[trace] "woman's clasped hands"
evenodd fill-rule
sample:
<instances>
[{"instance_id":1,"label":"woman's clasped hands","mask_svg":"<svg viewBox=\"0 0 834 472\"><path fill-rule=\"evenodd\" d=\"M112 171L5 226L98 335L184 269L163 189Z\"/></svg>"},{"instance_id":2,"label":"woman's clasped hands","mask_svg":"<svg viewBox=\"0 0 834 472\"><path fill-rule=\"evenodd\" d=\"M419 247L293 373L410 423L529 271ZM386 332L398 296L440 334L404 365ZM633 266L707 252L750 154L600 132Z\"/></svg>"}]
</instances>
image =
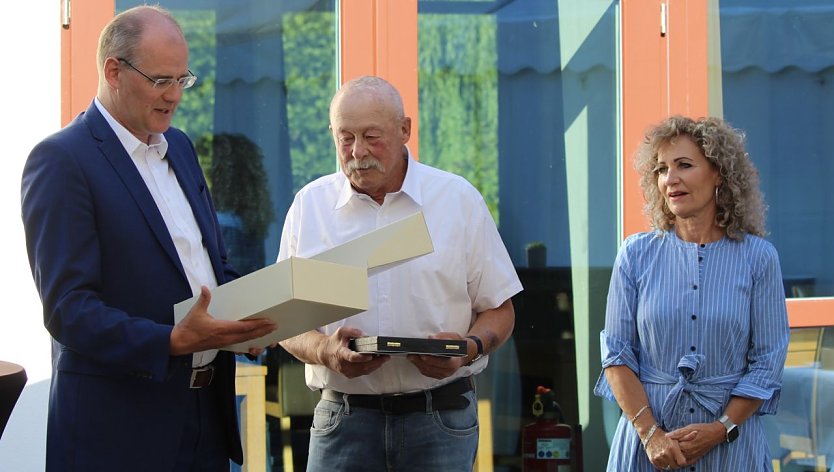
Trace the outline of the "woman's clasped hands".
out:
<instances>
[{"instance_id":1,"label":"woman's clasped hands","mask_svg":"<svg viewBox=\"0 0 834 472\"><path fill-rule=\"evenodd\" d=\"M693 424L668 432L664 432L659 429L645 445L646 453L651 463L660 470L669 470L694 464L714 447L725 440L726 432L725 428L717 423Z\"/></svg>"}]
</instances>

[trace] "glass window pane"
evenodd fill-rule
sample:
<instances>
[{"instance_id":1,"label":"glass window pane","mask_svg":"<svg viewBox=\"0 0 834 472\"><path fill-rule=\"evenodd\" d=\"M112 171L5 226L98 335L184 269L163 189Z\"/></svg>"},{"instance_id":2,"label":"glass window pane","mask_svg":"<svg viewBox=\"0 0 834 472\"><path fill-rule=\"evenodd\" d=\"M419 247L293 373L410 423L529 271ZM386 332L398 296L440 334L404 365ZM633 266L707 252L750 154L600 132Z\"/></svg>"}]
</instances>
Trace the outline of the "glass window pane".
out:
<instances>
[{"instance_id":1,"label":"glass window pane","mask_svg":"<svg viewBox=\"0 0 834 472\"><path fill-rule=\"evenodd\" d=\"M335 0L301 0L290 2L208 2L184 0L168 7L181 24L189 44L191 69L199 78L194 86L184 91L172 125L185 131L195 144L216 205L231 263L243 275L275 261L284 217L296 191L314 178L334 170L335 162L331 140L327 131L329 101L337 86ZM134 1L117 1L116 6L119 12L142 3Z\"/></svg>"},{"instance_id":2,"label":"glass window pane","mask_svg":"<svg viewBox=\"0 0 834 472\"><path fill-rule=\"evenodd\" d=\"M769 209L768 222L769 238L779 251L787 297L834 296L834 253L831 249L830 235L834 224L834 201L829 189L834 179L831 153L834 143L834 42L834 3L821 0L720 0L721 59L724 115L733 125L746 131L749 151L761 174L762 186Z\"/></svg>"},{"instance_id":3,"label":"glass window pane","mask_svg":"<svg viewBox=\"0 0 834 472\"><path fill-rule=\"evenodd\" d=\"M210 185L231 264L243 275L276 261L282 223L294 195L305 184L323 174L333 173L337 165L328 128L328 104L338 85L335 0L250 1L223 2L217 1L180 0L165 5L180 22L190 47L189 67L199 78L194 86L184 91L172 125L185 131L195 144L201 164ZM283 412L309 411L309 415L267 417L268 431L266 470L305 470L313 406L319 395L305 386L303 365L280 348L267 351L266 399ZM121 11L145 2L117 0L116 9ZM242 470L235 464L229 465L232 472Z\"/></svg>"},{"instance_id":4,"label":"glass window pane","mask_svg":"<svg viewBox=\"0 0 834 472\"><path fill-rule=\"evenodd\" d=\"M536 420L531 412L537 385L553 389L567 424L576 425L593 415L599 418L601 401L593 399L589 389L599 372L598 334L603 325L605 295L618 242L617 219L618 140L617 75L618 2L585 0L447 1L423 0L418 2L420 158L423 162L464 176L481 191L494 217L526 290L514 298L516 325L512 339L490 358L489 368L478 377L479 398L489 401L492 415L491 437L496 470L521 470L523 461L522 430ZM582 435L587 441L605 442L601 421L594 421ZM585 454L585 470L603 470L607 454Z\"/></svg>"},{"instance_id":5,"label":"glass window pane","mask_svg":"<svg viewBox=\"0 0 834 472\"><path fill-rule=\"evenodd\" d=\"M746 131L749 151L761 173L762 186L769 209L768 221L769 237L779 251L786 295L795 298L834 295L833 253L828 238L834 218L828 187L834 176L830 155L834 125L830 111L834 103L831 81L834 77L834 31L830 27L834 18L834 4L820 0L787 1L720 0L720 13L722 89L724 115L734 125ZM784 471L827 470L834 465L834 337L834 329L827 327L792 329L778 413L763 418L773 460Z\"/></svg>"},{"instance_id":6,"label":"glass window pane","mask_svg":"<svg viewBox=\"0 0 834 472\"><path fill-rule=\"evenodd\" d=\"M820 328L805 328L792 330L783 381L779 410L776 415L763 417L765 430L773 459L781 464L781 471L829 470L834 464L834 327Z\"/></svg>"}]
</instances>

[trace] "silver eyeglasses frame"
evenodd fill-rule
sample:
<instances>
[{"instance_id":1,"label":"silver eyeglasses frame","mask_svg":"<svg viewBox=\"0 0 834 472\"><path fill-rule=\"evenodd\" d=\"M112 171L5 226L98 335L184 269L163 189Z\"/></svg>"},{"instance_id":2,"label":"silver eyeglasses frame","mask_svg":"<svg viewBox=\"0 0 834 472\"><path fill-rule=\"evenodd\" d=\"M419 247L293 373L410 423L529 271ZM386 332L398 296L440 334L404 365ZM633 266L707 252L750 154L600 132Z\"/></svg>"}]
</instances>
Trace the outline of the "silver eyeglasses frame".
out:
<instances>
[{"instance_id":1,"label":"silver eyeglasses frame","mask_svg":"<svg viewBox=\"0 0 834 472\"><path fill-rule=\"evenodd\" d=\"M132 64L127 59L121 58L116 58L118 61L127 65L134 70L153 83L153 89L166 90L176 83L180 86L181 89L187 89L193 86L197 80L197 77L189 68L188 75L178 78L159 78L155 79L149 76Z\"/></svg>"}]
</instances>

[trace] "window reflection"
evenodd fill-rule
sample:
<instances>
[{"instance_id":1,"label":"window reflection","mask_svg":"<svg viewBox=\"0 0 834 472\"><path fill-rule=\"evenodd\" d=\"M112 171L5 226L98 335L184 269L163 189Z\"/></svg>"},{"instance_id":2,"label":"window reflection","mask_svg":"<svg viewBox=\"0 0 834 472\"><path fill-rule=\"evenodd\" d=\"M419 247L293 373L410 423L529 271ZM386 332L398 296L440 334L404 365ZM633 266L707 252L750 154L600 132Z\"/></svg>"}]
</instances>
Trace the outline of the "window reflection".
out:
<instances>
[{"instance_id":1,"label":"window reflection","mask_svg":"<svg viewBox=\"0 0 834 472\"><path fill-rule=\"evenodd\" d=\"M271 2L244 0L234 2L179 0L164 4L180 22L189 44L189 67L200 78L194 86L184 92L172 125L185 131L194 143L213 194L231 263L244 275L274 262L278 252L281 225L294 195L303 185L335 168L333 145L327 130L329 101L337 86L336 65L336 19L335 0L299 0ZM269 415L269 468L305 470L312 411L309 407L310 415L277 419ZM293 391L292 403L304 406L310 397L317 396L304 385L303 368L286 369L279 382L276 365L293 363L277 349L270 352L275 361L269 365L267 399L275 401L279 391ZM118 0L115 7L119 12L144 2ZM283 447L287 448L293 463L284 463ZM231 471L241 470L233 463Z\"/></svg>"},{"instance_id":2,"label":"window reflection","mask_svg":"<svg viewBox=\"0 0 834 472\"><path fill-rule=\"evenodd\" d=\"M762 186L769 209L768 221L769 237L779 251L786 296L790 298L834 296L834 257L829 239L834 213L827 189L834 178L831 155L834 126L829 114L834 101L834 31L830 26L834 20L834 4L820 0L721 0L719 4L722 83L724 116L737 127L746 130L749 151L761 173ZM764 418L775 469L783 471L830 470L834 457L834 327L792 329L778 415Z\"/></svg>"},{"instance_id":3,"label":"window reflection","mask_svg":"<svg viewBox=\"0 0 834 472\"><path fill-rule=\"evenodd\" d=\"M769 206L768 225L770 236L780 255L787 297L834 296L834 251L830 250L830 235L834 212L828 188L834 179L831 151L834 146L834 125L830 111L834 104L834 5L830 1L812 0L720 0L721 59L724 116L731 124L747 131L748 149L761 174L763 192Z\"/></svg>"},{"instance_id":4,"label":"window reflection","mask_svg":"<svg viewBox=\"0 0 834 472\"><path fill-rule=\"evenodd\" d=\"M765 417L765 429L773 459L782 472L828 470L834 465L834 327L792 329L778 414L774 416Z\"/></svg>"},{"instance_id":5,"label":"window reflection","mask_svg":"<svg viewBox=\"0 0 834 472\"><path fill-rule=\"evenodd\" d=\"M260 237L263 244L245 244L230 249L245 262L244 273L262 267L276 260L282 222L295 192L314 178L333 171L335 159L327 130L329 101L337 86L336 65L336 17L334 0L296 0L292 2L207 2L183 0L167 6L181 24L189 44L189 66L200 78L194 86L184 92L172 125L185 131L195 143L218 136L240 135L262 151L268 198L260 198L255 204L264 206L275 216ZM212 164L210 153L200 153L201 165L208 176ZM117 1L116 8L120 11L142 3L134 1ZM231 213L232 220L244 215Z\"/></svg>"},{"instance_id":6,"label":"window reflection","mask_svg":"<svg viewBox=\"0 0 834 472\"><path fill-rule=\"evenodd\" d=\"M599 373L599 350L596 341L604 319L604 299L617 246L616 190L617 162L616 61L617 2L597 0L519 0L443 1L418 1L420 161L464 176L482 192L526 290L513 298L517 321L512 339L490 358L489 367L478 376L479 399L488 400L492 413L492 431L480 431L492 441L495 470L522 470L522 429L534 421L532 407L537 385L553 388L566 422L573 426L589 420L579 412L597 417L583 433L583 440L601 444L604 440L598 404L591 407L589 386ZM604 470L605 457L586 453L584 470Z\"/></svg>"},{"instance_id":7,"label":"window reflection","mask_svg":"<svg viewBox=\"0 0 834 472\"><path fill-rule=\"evenodd\" d=\"M207 134L198 139L195 145L198 155L210 162L206 172L227 252L229 262L242 276L265 266L264 239L271 223L275 220L274 212L267 183L262 151L254 142L242 134L234 133L220 133L215 135Z\"/></svg>"}]
</instances>

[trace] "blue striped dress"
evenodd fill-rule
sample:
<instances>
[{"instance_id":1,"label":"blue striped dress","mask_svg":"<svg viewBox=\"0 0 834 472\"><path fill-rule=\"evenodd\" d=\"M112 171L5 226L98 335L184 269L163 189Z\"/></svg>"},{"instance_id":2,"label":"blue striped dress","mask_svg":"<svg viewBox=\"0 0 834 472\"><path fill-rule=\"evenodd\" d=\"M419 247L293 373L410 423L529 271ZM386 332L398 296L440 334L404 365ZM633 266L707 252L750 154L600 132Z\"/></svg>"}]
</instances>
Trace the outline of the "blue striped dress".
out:
<instances>
[{"instance_id":1,"label":"blue striped dress","mask_svg":"<svg viewBox=\"0 0 834 472\"><path fill-rule=\"evenodd\" d=\"M719 444L692 466L680 470L705 471L750 471L773 470L760 415L776 413L789 335L784 291L777 251L768 241L748 234L740 242L727 238L704 245L682 241L673 231L632 234L624 243L617 256L608 293L605 329L601 334L602 366L626 365L638 375L646 391L654 416L666 432L689 424L714 422L722 413L731 395L764 400L759 410L739 427L740 435L736 442ZM608 466L608 471L654 471L635 430L626 417L621 416L612 444ZM616 401L603 372L594 388L596 395Z\"/></svg>"}]
</instances>

